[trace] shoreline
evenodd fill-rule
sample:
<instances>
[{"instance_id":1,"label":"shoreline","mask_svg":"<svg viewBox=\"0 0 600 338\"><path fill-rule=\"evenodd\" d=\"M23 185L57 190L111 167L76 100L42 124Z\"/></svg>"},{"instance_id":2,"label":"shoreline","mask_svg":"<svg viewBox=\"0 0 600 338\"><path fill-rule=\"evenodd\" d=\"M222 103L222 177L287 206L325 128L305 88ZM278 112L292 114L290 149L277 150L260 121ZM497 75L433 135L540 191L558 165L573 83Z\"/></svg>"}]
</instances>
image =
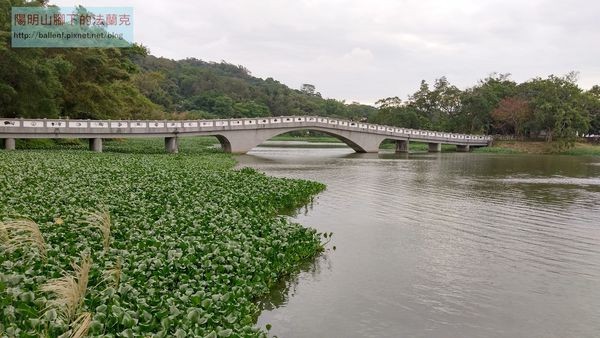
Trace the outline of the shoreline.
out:
<instances>
[{"instance_id":1,"label":"shoreline","mask_svg":"<svg viewBox=\"0 0 600 338\"><path fill-rule=\"evenodd\" d=\"M582 142L575 142L571 148L564 148L559 141L549 143L541 141L495 141L492 146L472 149L471 153L488 154L526 154L549 155L588 156L600 156L600 145ZM278 135L257 147L271 147L330 148L348 147L344 143L334 137L320 136L298 136ZM159 139L145 139L131 140L115 139L106 142L106 152L137 153L147 153L160 154L164 153L164 148ZM17 150L87 150L87 144L78 139L32 139L30 140L17 140ZM181 138L180 143L184 153L189 152L194 153L201 150L207 153L220 153L218 143L214 137L190 137L188 138ZM417 153L428 152L428 144L419 142L409 142L410 153ZM387 150L395 149L395 144L385 140L379 148ZM442 144L441 152L456 152L456 147L452 145Z\"/></svg>"},{"instance_id":2,"label":"shoreline","mask_svg":"<svg viewBox=\"0 0 600 338\"><path fill-rule=\"evenodd\" d=\"M489 147L474 148L471 153L510 154L533 154L556 155L583 156L600 156L600 145L596 145L584 142L576 142L571 148L565 149L560 148L561 144L557 141L549 143L541 141L494 141L493 145ZM334 144L342 146L343 142L333 137L314 136L302 137L279 135L268 141L284 141L282 142L294 141L312 143ZM409 145L411 152L427 152L428 148L427 143L411 142ZM452 145L442 144L442 152L456 152L455 146ZM395 145L393 143L384 141L379 149L394 149ZM303 145L308 148L311 145Z\"/></svg>"},{"instance_id":3,"label":"shoreline","mask_svg":"<svg viewBox=\"0 0 600 338\"><path fill-rule=\"evenodd\" d=\"M600 145L594 145L589 143L579 142L574 143L572 147L566 149L561 148L561 144L557 141L549 143L541 141L495 141L491 147L478 148L473 151L477 153L514 154L556 155L581 156L600 156Z\"/></svg>"}]
</instances>

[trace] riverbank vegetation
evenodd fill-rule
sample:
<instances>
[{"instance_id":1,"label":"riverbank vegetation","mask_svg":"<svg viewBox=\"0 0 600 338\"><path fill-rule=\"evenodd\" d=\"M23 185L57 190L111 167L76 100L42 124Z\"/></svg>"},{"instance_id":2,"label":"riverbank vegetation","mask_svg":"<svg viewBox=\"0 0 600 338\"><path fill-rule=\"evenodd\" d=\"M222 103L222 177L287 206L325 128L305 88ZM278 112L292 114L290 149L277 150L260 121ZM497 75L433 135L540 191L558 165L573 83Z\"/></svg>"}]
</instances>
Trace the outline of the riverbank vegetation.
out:
<instances>
[{"instance_id":1,"label":"riverbank vegetation","mask_svg":"<svg viewBox=\"0 0 600 338\"><path fill-rule=\"evenodd\" d=\"M565 145L565 142L557 141L548 143L544 141L495 141L493 146L472 148L472 151L476 153L515 154L552 154L582 156L600 156L600 145L584 142L575 142ZM271 139L271 141L299 141L311 143L321 143L342 144L341 141L331 136L315 135L305 135L283 134ZM417 142L409 142L409 152L428 152L429 148L427 143ZM380 145L380 149L391 150L396 149L396 144L391 140L386 140ZM442 152L453 152L457 151L455 145L446 144L442 144L441 149Z\"/></svg>"},{"instance_id":2,"label":"riverbank vegetation","mask_svg":"<svg viewBox=\"0 0 600 338\"><path fill-rule=\"evenodd\" d=\"M548 142L558 139L568 143L574 142L578 136L586 134L600 134L600 86L596 86L586 91L577 86L577 73L570 73L564 76L550 76L546 78L535 78L522 83L515 83L508 74L494 74L482 80L474 87L462 91L453 85L444 77L436 80L432 86L423 80L418 90L405 101L395 97L383 99L378 102L380 108L370 120L377 123L421 129L481 134L512 135L519 139L536 139L541 138Z\"/></svg>"},{"instance_id":3,"label":"riverbank vegetation","mask_svg":"<svg viewBox=\"0 0 600 338\"><path fill-rule=\"evenodd\" d=\"M70 49L14 49L10 47L10 6L49 6L44 1L11 0L0 5L0 117L60 117L102 119L148 119L165 118L178 119L223 118L291 115L318 115L352 119L403 127L465 133L513 135L518 139L544 139L549 142L558 138L571 145L579 134L600 134L600 85L586 91L578 86L576 73L559 76L537 77L521 83L512 80L509 74L492 74L471 87L460 89L443 76L431 83L423 80L416 91L405 100L395 97L381 99L373 106L324 98L314 85L306 84L295 90L271 78L263 79L255 77L245 67L224 62L208 62L192 58L177 61L151 56L145 47L136 45L131 48L105 49L84 48Z\"/></svg>"},{"instance_id":4,"label":"riverbank vegetation","mask_svg":"<svg viewBox=\"0 0 600 338\"><path fill-rule=\"evenodd\" d=\"M492 147L487 147L474 149L474 152L481 153L519 154L550 154L561 155L584 156L600 156L600 145L594 145L589 143L579 142L574 142L573 144L566 146L561 142L551 142L551 143L540 141L495 141Z\"/></svg>"},{"instance_id":5,"label":"riverbank vegetation","mask_svg":"<svg viewBox=\"0 0 600 338\"><path fill-rule=\"evenodd\" d=\"M86 333L92 336L198 337L265 336L266 332L254 326L259 309L255 303L277 280L293 271L298 264L315 256L322 248L322 235L277 215L306 203L325 187L321 184L307 181L268 177L252 169L233 170L234 160L230 155L206 149L210 141L200 139L199 144L184 146L178 155L137 153L143 145L145 150L165 145L144 144L141 140L107 142L106 147L124 151L124 145L133 145L131 153L109 152L99 154L82 151L35 150L10 152L0 151L0 307L0 336L79 336Z\"/></svg>"}]
</instances>

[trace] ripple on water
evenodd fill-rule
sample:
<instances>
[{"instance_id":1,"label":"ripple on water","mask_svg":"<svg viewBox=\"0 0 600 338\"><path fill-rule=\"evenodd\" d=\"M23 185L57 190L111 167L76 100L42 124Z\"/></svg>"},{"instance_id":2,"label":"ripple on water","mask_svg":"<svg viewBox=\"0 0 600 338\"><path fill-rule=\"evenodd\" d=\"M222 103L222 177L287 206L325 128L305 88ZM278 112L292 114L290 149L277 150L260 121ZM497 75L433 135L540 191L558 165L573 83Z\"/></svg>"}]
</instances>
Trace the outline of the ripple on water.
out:
<instances>
[{"instance_id":1,"label":"ripple on water","mask_svg":"<svg viewBox=\"0 0 600 338\"><path fill-rule=\"evenodd\" d=\"M495 181L499 182L517 184L531 184L560 185L570 185L578 187L583 186L600 186L600 177L588 177L584 178L574 177L566 177L559 176L555 177L532 177L512 178L496 179Z\"/></svg>"},{"instance_id":2,"label":"ripple on water","mask_svg":"<svg viewBox=\"0 0 600 338\"><path fill-rule=\"evenodd\" d=\"M333 243L338 249L325 254L326 262L319 260L314 264L323 268L311 268L292 280L293 287L283 290L286 298L282 306L262 312L258 325L274 324L271 333L287 337L337 336L352 337L374 336L479 337L562 337L566 336L595 337L600 328L600 246L600 171L597 163L591 165L587 159L543 157L448 154L395 158L350 154L347 149L290 149L261 148L242 162L274 175L316 180L327 184L327 190L320 195L314 208L297 217L300 222L334 234Z\"/></svg>"}]
</instances>

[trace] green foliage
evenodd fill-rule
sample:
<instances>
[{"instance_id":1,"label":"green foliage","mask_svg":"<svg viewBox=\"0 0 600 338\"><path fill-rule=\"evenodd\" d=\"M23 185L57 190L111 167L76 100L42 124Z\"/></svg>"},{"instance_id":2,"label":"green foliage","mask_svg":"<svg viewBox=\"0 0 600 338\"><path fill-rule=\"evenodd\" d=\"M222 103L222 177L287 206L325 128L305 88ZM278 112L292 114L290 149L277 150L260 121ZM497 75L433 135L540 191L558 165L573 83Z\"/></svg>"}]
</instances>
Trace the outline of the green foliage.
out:
<instances>
[{"instance_id":1,"label":"green foliage","mask_svg":"<svg viewBox=\"0 0 600 338\"><path fill-rule=\"evenodd\" d=\"M461 100L462 106L460 112L453 121L451 121L449 126L451 131L470 133L479 133L490 134L494 132L494 120L491 113L498 107L501 101L516 94L517 83L509 79L509 74L493 74L479 82L479 84L464 91Z\"/></svg>"},{"instance_id":2,"label":"green foliage","mask_svg":"<svg viewBox=\"0 0 600 338\"><path fill-rule=\"evenodd\" d=\"M402 126L407 128L420 129L430 125L430 121L428 121L426 117L420 115L414 107L408 106L389 106L385 107L381 107L376 115L372 118L370 122L387 125Z\"/></svg>"},{"instance_id":3,"label":"green foliage","mask_svg":"<svg viewBox=\"0 0 600 338\"><path fill-rule=\"evenodd\" d=\"M475 153L481 153L500 154L518 154L522 153L522 152L515 149L499 147L480 147L482 148L477 148L473 149L474 154Z\"/></svg>"},{"instance_id":4,"label":"green foliage","mask_svg":"<svg viewBox=\"0 0 600 338\"><path fill-rule=\"evenodd\" d=\"M135 83L155 104L161 104L166 111L180 111L200 110L220 118L295 115L305 115L310 114L358 119L372 115L375 111L374 107L357 103L347 104L345 102L332 99L323 99L312 85L305 84L301 90L294 90L271 78L263 79L253 77L246 68L224 62L216 63L191 58L178 61L148 56L137 60L143 71L141 75L136 76Z\"/></svg>"},{"instance_id":5,"label":"green foliage","mask_svg":"<svg viewBox=\"0 0 600 338\"><path fill-rule=\"evenodd\" d=\"M89 330L90 336L244 336L266 336L253 325L259 310L254 300L267 292L280 277L292 272L299 263L321 251L321 236L315 232L276 215L279 211L300 206L325 187L310 181L272 178L251 169L232 170L233 159L227 154L184 152L175 156L113 153L94 154L74 151L22 151L0 153L0 221L17 214L28 217L37 223L46 244L46 261L25 259L31 250L5 251L0 243L0 330L11 336L34 336L57 337L69 330L69 324L49 304L52 295L42 291L42 286L62 276L85 252L90 254L89 282L79 311L92 314ZM110 233L86 224L86 217L101 204L110 215Z\"/></svg>"},{"instance_id":6,"label":"green foliage","mask_svg":"<svg viewBox=\"0 0 600 338\"><path fill-rule=\"evenodd\" d=\"M257 117L270 116L270 112L268 107L263 104L255 103L253 100L248 102L236 103L233 108L235 115L234 117Z\"/></svg>"},{"instance_id":7,"label":"green foliage","mask_svg":"<svg viewBox=\"0 0 600 338\"><path fill-rule=\"evenodd\" d=\"M509 74L493 74L474 87L461 91L451 84L443 77L436 80L432 89L427 82L422 81L419 89L405 102L396 97L383 99L377 102L379 109L369 121L387 125L454 132L472 133L524 135L532 137L544 137L550 142L554 138L559 139L563 149L571 146L578 136L587 133L600 133L600 87L596 86L587 92L583 92L576 84L576 73L570 73L562 77L552 75L545 79L538 78L519 84L509 79Z\"/></svg>"},{"instance_id":8,"label":"green foliage","mask_svg":"<svg viewBox=\"0 0 600 338\"><path fill-rule=\"evenodd\" d=\"M600 156L600 146L587 146L577 145L573 147L571 147L571 148L560 153L560 154L564 155L581 156Z\"/></svg>"},{"instance_id":9,"label":"green foliage","mask_svg":"<svg viewBox=\"0 0 600 338\"><path fill-rule=\"evenodd\" d=\"M74 118L122 118L151 117L160 111L160 107L149 100L133 83L130 77L139 70L134 61L147 53L144 47L138 46L127 48L50 48L46 49L28 48L14 49L10 48L10 6L23 6L48 7L45 1L26 2L22 1L2 1L0 13L0 76L0 116L11 117L37 117L56 118L62 116L68 116Z\"/></svg>"},{"instance_id":10,"label":"green foliage","mask_svg":"<svg viewBox=\"0 0 600 338\"><path fill-rule=\"evenodd\" d=\"M508 134L537 138L544 137L550 142L555 137L568 146L574 142L577 136L588 132L600 135L600 87L596 86L585 93L577 85L575 72L562 77L552 75L545 79L536 78L521 84L511 80L509 74L492 74L473 87L462 90L451 84L446 77L437 78L432 84L422 81L418 89L404 102L397 97L386 98L377 102L378 108L354 102L349 104L343 101L323 98L314 85L305 83L297 91L271 78L263 79L255 77L245 67L224 62L208 62L193 58L173 60L151 56L145 47L137 45L127 48L94 48L10 49L10 6L48 6L47 1L0 0L0 117L38 117L53 118L62 117L100 119L199 119L299 115L321 115L412 128L465 133Z\"/></svg>"},{"instance_id":11,"label":"green foliage","mask_svg":"<svg viewBox=\"0 0 600 338\"><path fill-rule=\"evenodd\" d=\"M522 95L528 99L533 109L533 113L534 117L532 131L537 133L544 132L547 141L551 141L555 137L569 141L573 141L578 132L583 133L588 131L590 118L589 113L585 108L585 99L580 88L575 84L576 74L572 73L562 77L551 76L547 79L536 78L521 85L521 89Z\"/></svg>"},{"instance_id":12,"label":"green foliage","mask_svg":"<svg viewBox=\"0 0 600 338\"><path fill-rule=\"evenodd\" d=\"M590 114L590 128L589 132L592 134L600 135L600 85L595 85L597 86L592 87L589 91L585 93L585 105Z\"/></svg>"}]
</instances>

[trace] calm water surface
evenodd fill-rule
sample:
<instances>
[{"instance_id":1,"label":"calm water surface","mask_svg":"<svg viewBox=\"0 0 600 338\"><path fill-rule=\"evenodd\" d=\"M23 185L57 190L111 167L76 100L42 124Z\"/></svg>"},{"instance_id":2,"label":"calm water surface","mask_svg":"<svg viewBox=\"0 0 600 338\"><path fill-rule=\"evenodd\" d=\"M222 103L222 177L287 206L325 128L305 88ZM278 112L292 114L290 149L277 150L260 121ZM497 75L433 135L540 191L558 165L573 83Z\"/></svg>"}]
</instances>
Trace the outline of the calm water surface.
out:
<instances>
[{"instance_id":1,"label":"calm water surface","mask_svg":"<svg viewBox=\"0 0 600 338\"><path fill-rule=\"evenodd\" d=\"M300 223L334 235L328 251L272 292L258 321L258 326L273 325L271 333L283 337L600 337L600 159L580 157L472 154L459 153L410 155L380 154L355 154L348 148L319 149L262 147L238 158L241 166L252 166L271 175L314 180L327 184L327 190L295 218Z\"/></svg>"}]
</instances>

